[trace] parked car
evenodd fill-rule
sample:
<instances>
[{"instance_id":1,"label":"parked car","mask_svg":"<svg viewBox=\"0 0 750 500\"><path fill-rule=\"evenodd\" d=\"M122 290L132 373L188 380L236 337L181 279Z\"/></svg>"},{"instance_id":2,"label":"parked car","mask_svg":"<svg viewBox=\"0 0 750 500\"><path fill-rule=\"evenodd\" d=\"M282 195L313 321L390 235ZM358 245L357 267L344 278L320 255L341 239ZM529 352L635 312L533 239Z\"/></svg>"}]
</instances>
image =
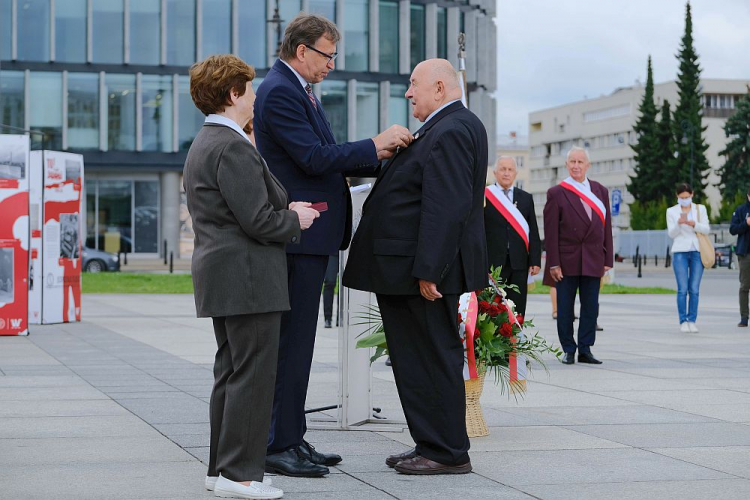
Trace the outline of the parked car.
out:
<instances>
[{"instance_id":1,"label":"parked car","mask_svg":"<svg viewBox=\"0 0 750 500\"><path fill-rule=\"evenodd\" d=\"M82 266L83 270L88 272L95 273L109 271L120 271L119 255L87 247L84 247L82 255L83 259Z\"/></svg>"},{"instance_id":2,"label":"parked car","mask_svg":"<svg viewBox=\"0 0 750 500\"><path fill-rule=\"evenodd\" d=\"M733 253L733 249L731 244L715 244L715 250L716 260L715 267L731 267L731 260Z\"/></svg>"}]
</instances>

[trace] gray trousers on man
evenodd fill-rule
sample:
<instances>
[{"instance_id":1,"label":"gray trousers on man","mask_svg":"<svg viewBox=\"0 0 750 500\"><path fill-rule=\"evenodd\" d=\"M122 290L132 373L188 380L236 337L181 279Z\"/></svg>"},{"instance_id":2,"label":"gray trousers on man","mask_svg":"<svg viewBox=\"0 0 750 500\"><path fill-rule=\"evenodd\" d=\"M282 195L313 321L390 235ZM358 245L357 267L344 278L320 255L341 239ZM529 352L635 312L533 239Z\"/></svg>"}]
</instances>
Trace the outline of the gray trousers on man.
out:
<instances>
[{"instance_id":1,"label":"gray trousers on man","mask_svg":"<svg viewBox=\"0 0 750 500\"><path fill-rule=\"evenodd\" d=\"M212 318L218 349L215 357L214 372L214 384L210 401L210 449L208 469L208 476L221 475L233 481L262 481L264 475L267 439L270 425L276 375L281 316L281 312L263 313Z\"/></svg>"},{"instance_id":2,"label":"gray trousers on man","mask_svg":"<svg viewBox=\"0 0 750 500\"><path fill-rule=\"evenodd\" d=\"M742 319L747 320L749 312L748 294L750 293L750 255L738 255L740 287L739 292L740 314Z\"/></svg>"}]
</instances>

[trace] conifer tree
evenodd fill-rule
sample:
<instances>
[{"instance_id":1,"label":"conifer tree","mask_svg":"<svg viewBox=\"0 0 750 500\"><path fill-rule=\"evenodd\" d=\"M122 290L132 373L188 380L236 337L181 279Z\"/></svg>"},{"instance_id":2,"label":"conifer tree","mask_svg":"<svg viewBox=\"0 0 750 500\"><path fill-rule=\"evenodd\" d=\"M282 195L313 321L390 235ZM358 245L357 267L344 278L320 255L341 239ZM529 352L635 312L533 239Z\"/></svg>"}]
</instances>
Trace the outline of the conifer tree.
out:
<instances>
[{"instance_id":1,"label":"conifer tree","mask_svg":"<svg viewBox=\"0 0 750 500\"><path fill-rule=\"evenodd\" d=\"M636 202L643 203L657 200L664 194L659 192L659 186L655 186L654 181L657 171L660 154L656 123L657 109L654 100L654 88L651 58L649 55L648 62L646 84L642 101L639 108L640 116L633 127L639 141L631 147L635 153L635 167L627 188L629 193L633 196Z\"/></svg>"},{"instance_id":2,"label":"conifer tree","mask_svg":"<svg viewBox=\"0 0 750 500\"><path fill-rule=\"evenodd\" d=\"M660 117L656 127L656 133L659 151L658 155L657 168L653 180L656 187L664 198L672 199L676 185L680 182L684 182L677 168L677 164L675 156L675 142L671 117L670 102L665 99L662 105Z\"/></svg>"},{"instance_id":3,"label":"conifer tree","mask_svg":"<svg viewBox=\"0 0 750 500\"><path fill-rule=\"evenodd\" d=\"M724 165L719 170L721 180L719 185L724 199L733 198L738 194L745 194L750 184L750 86L747 93L736 105L736 112L727 121L724 128L725 134L729 141L726 146L719 154L726 158Z\"/></svg>"}]
</instances>

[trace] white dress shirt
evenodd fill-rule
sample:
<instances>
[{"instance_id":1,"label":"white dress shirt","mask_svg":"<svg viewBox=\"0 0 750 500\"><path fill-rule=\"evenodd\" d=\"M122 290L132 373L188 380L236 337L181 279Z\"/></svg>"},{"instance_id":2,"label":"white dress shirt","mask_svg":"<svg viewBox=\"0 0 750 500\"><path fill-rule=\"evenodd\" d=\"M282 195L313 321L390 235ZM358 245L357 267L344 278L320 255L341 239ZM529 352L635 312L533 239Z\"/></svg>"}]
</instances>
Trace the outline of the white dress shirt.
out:
<instances>
[{"instance_id":1,"label":"white dress shirt","mask_svg":"<svg viewBox=\"0 0 750 500\"><path fill-rule=\"evenodd\" d=\"M695 227L685 224L679 224L679 219L682 212L680 205L676 205L669 208L666 214L668 234L673 240L673 244L671 250L673 254L679 252L699 251L699 246L698 239L695 233L698 232L706 234L710 232L709 222L706 209L704 205L697 205L693 203L690 210L687 214L687 219L695 222Z\"/></svg>"}]
</instances>

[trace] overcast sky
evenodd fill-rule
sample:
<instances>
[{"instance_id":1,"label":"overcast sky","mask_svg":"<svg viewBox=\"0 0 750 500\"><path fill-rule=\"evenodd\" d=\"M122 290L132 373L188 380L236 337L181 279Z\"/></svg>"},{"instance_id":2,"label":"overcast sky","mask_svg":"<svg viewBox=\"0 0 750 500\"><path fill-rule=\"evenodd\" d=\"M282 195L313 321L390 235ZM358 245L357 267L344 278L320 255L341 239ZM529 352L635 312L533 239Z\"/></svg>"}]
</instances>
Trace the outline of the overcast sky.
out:
<instances>
[{"instance_id":1,"label":"overcast sky","mask_svg":"<svg viewBox=\"0 0 750 500\"><path fill-rule=\"evenodd\" d=\"M632 85L638 79L645 83L648 54L652 56L655 83L675 80L678 68L676 56L684 30L685 0L498 0L498 56L497 129L499 135L518 130L519 135L527 135L528 112L611 93L615 88ZM750 79L750 0L692 0L692 10L694 42L704 78Z\"/></svg>"}]
</instances>

